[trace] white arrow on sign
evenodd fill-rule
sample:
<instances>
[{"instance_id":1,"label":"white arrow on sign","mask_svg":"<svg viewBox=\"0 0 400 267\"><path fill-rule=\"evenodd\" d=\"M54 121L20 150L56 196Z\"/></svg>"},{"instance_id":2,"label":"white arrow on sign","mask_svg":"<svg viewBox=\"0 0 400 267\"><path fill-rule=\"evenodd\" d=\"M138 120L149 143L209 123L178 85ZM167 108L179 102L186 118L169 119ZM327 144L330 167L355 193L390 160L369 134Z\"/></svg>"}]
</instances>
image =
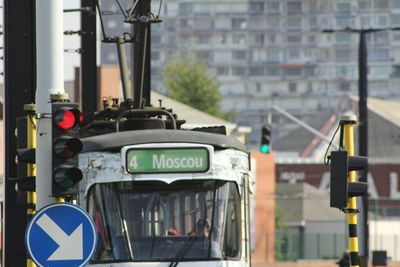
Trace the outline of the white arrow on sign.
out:
<instances>
[{"instance_id":1,"label":"white arrow on sign","mask_svg":"<svg viewBox=\"0 0 400 267\"><path fill-rule=\"evenodd\" d=\"M42 230L46 232L59 246L47 260L57 261L58 260L83 260L83 240L82 223L69 235L66 234L47 214L43 214L36 222Z\"/></svg>"}]
</instances>

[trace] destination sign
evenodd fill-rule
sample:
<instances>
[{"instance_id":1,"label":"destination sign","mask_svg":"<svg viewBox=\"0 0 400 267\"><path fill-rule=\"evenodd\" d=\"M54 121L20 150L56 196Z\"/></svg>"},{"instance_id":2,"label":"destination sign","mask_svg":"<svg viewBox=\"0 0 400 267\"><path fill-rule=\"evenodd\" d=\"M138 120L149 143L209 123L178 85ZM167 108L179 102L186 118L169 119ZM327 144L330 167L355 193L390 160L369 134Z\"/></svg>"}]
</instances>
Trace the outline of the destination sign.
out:
<instances>
[{"instance_id":1,"label":"destination sign","mask_svg":"<svg viewBox=\"0 0 400 267\"><path fill-rule=\"evenodd\" d=\"M190 147L186 148L133 148L126 151L126 168L129 173L173 173L196 172L206 172L210 169L209 156L209 151L204 147Z\"/></svg>"}]
</instances>

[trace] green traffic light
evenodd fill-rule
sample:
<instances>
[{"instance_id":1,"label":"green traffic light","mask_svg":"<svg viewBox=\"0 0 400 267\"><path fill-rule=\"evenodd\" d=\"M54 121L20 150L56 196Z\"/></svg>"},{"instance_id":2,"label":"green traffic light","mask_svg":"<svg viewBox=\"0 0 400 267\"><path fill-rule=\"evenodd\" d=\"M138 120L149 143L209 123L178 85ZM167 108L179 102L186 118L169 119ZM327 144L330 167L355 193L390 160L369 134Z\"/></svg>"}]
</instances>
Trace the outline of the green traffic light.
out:
<instances>
[{"instance_id":1,"label":"green traffic light","mask_svg":"<svg viewBox=\"0 0 400 267\"><path fill-rule=\"evenodd\" d=\"M260 152L266 154L268 154L270 151L270 149L268 145L264 144L262 144L260 148Z\"/></svg>"}]
</instances>

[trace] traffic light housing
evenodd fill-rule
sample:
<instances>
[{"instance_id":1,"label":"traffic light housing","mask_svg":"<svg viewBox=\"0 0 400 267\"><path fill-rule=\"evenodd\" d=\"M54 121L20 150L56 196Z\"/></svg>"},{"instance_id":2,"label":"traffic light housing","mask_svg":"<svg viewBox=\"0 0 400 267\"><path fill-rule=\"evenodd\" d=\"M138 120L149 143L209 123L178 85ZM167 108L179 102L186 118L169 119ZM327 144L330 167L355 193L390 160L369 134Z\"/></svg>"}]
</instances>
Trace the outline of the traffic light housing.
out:
<instances>
[{"instance_id":1,"label":"traffic light housing","mask_svg":"<svg viewBox=\"0 0 400 267\"><path fill-rule=\"evenodd\" d=\"M364 170L367 165L367 157L357 156L348 156L347 151L343 150L333 151L332 150L330 158L331 163L330 170L330 206L338 208L343 209L347 207L348 198L351 197L360 196L367 193L367 184L362 182L348 183L348 172L353 171L359 171Z\"/></svg>"},{"instance_id":2,"label":"traffic light housing","mask_svg":"<svg viewBox=\"0 0 400 267\"><path fill-rule=\"evenodd\" d=\"M82 178L82 173L78 167L78 154L82 149L82 143L79 137L79 125L83 118L81 113L78 108L78 104L66 102L53 102L52 105L52 192L53 196L58 197L75 194L77 193L77 184Z\"/></svg>"},{"instance_id":3,"label":"traffic light housing","mask_svg":"<svg viewBox=\"0 0 400 267\"><path fill-rule=\"evenodd\" d=\"M27 116L17 118L17 126L16 130L17 144L16 157L17 171L16 186L16 190L19 192L35 191L35 182L36 176L30 171L28 171L28 164L35 164L36 160L35 152L35 148L28 148L28 130L27 125L29 120Z\"/></svg>"},{"instance_id":4,"label":"traffic light housing","mask_svg":"<svg viewBox=\"0 0 400 267\"><path fill-rule=\"evenodd\" d=\"M268 124L263 126L262 125L261 133L261 137L260 152L262 152L264 154L269 154L270 150L270 146L271 136L272 126Z\"/></svg>"}]
</instances>

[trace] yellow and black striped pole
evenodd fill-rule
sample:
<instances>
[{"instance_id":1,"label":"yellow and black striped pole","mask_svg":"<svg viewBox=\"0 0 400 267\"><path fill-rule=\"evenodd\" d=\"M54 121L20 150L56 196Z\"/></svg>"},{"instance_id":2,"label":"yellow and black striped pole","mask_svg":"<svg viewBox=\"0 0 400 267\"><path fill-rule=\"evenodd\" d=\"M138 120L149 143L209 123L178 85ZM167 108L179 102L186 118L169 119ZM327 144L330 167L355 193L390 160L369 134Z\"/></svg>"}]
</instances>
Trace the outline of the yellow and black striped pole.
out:
<instances>
[{"instance_id":1,"label":"yellow and black striped pole","mask_svg":"<svg viewBox=\"0 0 400 267\"><path fill-rule=\"evenodd\" d=\"M349 235L349 247L350 267L359 267L358 246L357 223L357 204L356 197L349 197L348 200L347 211L347 215ZM344 140L344 146L348 153L348 156L354 156L354 134L353 127L357 120L356 115L342 115L340 124L341 123L344 134L343 136ZM348 183L356 183L356 171L348 171Z\"/></svg>"},{"instance_id":2,"label":"yellow and black striped pole","mask_svg":"<svg viewBox=\"0 0 400 267\"><path fill-rule=\"evenodd\" d=\"M36 109L35 104L27 104L23 106L26 113L27 111L27 148L36 148L36 126L35 111ZM36 192L27 192L27 211L28 221L32 218L35 213L36 197ZM36 177L36 164L27 164L27 177ZM28 258L26 267L32 267L36 266L32 260L32 259Z\"/></svg>"}]
</instances>

